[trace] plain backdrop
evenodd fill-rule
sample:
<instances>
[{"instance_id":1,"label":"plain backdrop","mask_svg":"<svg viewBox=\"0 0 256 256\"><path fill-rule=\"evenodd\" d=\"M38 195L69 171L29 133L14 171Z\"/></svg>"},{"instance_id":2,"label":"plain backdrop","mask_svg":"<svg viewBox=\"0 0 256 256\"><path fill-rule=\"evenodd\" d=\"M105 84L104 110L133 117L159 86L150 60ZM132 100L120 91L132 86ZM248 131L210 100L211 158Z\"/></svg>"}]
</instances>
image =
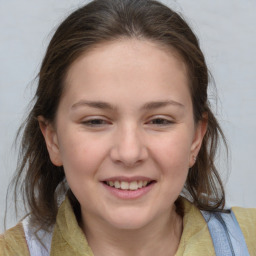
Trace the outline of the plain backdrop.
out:
<instances>
[{"instance_id":1,"label":"plain backdrop","mask_svg":"<svg viewBox=\"0 0 256 256\"><path fill-rule=\"evenodd\" d=\"M199 37L201 46L212 74L214 76L218 94L217 104L212 100L214 109L226 135L230 149L230 157L228 161L225 154L221 152L218 164L225 181L228 205L239 205L245 207L256 207L256 169L255 165L256 155L256 28L256 0L250 0L177 0L175 1L162 1L182 14ZM65 17L79 6L89 1L73 0L39 0L35 1L29 0L0 0L0 232L3 232L3 224L6 190L15 169L18 151L14 149L13 144L16 132L25 115L27 106L33 95L36 84L34 80L39 70L40 64L48 43L56 27ZM17 221L9 216L7 227L12 225ZM215 91L209 90L210 96Z\"/></svg>"}]
</instances>

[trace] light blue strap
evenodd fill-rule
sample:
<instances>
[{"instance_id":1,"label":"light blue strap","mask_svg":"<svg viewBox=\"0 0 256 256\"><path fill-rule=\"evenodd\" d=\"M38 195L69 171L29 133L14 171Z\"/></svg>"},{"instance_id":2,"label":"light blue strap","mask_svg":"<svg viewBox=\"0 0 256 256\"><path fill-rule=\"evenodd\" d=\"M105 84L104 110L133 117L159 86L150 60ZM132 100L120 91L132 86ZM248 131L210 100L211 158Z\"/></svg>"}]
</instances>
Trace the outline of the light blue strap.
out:
<instances>
[{"instance_id":1,"label":"light blue strap","mask_svg":"<svg viewBox=\"0 0 256 256\"><path fill-rule=\"evenodd\" d=\"M245 240L239 225L235 216L233 212L229 213L221 213L217 212L211 213L204 211L202 211L202 215L203 215L207 223L209 231L211 235L215 250L216 256L249 256L249 254Z\"/></svg>"}]
</instances>

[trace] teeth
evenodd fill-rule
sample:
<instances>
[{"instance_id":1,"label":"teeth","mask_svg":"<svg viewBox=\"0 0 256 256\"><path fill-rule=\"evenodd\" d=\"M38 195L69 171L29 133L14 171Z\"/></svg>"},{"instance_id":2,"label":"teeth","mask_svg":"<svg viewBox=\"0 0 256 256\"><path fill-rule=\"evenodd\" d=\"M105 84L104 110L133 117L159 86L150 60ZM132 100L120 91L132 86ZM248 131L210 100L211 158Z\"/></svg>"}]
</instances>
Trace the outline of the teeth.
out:
<instances>
[{"instance_id":1,"label":"teeth","mask_svg":"<svg viewBox=\"0 0 256 256\"><path fill-rule=\"evenodd\" d=\"M127 182L122 181L121 184L121 189L126 190L129 188L129 183Z\"/></svg>"},{"instance_id":2,"label":"teeth","mask_svg":"<svg viewBox=\"0 0 256 256\"><path fill-rule=\"evenodd\" d=\"M138 188L142 188L143 184L143 181L139 181L138 184Z\"/></svg>"},{"instance_id":3,"label":"teeth","mask_svg":"<svg viewBox=\"0 0 256 256\"><path fill-rule=\"evenodd\" d=\"M115 189L116 188L120 188L120 182L119 181L115 181L114 184Z\"/></svg>"},{"instance_id":4,"label":"teeth","mask_svg":"<svg viewBox=\"0 0 256 256\"><path fill-rule=\"evenodd\" d=\"M130 183L129 188L131 190L137 190L138 188L138 183L135 181L134 181Z\"/></svg>"},{"instance_id":5,"label":"teeth","mask_svg":"<svg viewBox=\"0 0 256 256\"><path fill-rule=\"evenodd\" d=\"M130 182L122 181L108 181L107 184L112 187L114 187L118 189L125 190L136 190L141 188L147 186L147 183L148 185L149 181L134 181Z\"/></svg>"}]
</instances>

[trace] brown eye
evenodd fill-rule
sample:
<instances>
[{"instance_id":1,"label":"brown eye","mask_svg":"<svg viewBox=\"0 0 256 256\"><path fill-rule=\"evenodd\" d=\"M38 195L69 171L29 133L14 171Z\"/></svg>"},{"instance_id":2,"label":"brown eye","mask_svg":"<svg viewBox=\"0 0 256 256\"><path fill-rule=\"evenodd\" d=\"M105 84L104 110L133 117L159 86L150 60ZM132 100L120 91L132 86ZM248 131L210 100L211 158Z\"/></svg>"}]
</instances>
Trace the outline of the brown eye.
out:
<instances>
[{"instance_id":1,"label":"brown eye","mask_svg":"<svg viewBox=\"0 0 256 256\"><path fill-rule=\"evenodd\" d=\"M173 123L173 122L167 119L161 118L154 118L156 119L152 119L149 123L155 125L161 125L159 126L164 125L162 126L166 125L169 125Z\"/></svg>"},{"instance_id":2,"label":"brown eye","mask_svg":"<svg viewBox=\"0 0 256 256\"><path fill-rule=\"evenodd\" d=\"M110 123L105 120L101 119L91 119L89 120L83 121L82 124L88 126L96 127L101 126L108 124Z\"/></svg>"}]
</instances>

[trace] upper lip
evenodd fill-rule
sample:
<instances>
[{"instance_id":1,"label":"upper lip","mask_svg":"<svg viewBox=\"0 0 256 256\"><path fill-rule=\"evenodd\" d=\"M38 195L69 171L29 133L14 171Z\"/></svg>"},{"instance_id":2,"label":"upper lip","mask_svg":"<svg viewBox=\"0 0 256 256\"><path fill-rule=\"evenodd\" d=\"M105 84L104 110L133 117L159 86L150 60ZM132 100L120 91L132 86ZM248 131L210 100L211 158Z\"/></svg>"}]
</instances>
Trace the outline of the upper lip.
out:
<instances>
[{"instance_id":1,"label":"upper lip","mask_svg":"<svg viewBox=\"0 0 256 256\"><path fill-rule=\"evenodd\" d=\"M103 182L116 181L124 181L128 182L137 181L153 181L154 179L148 177L142 176L135 176L131 177L121 176L115 176L113 177L112 177L102 180Z\"/></svg>"}]
</instances>

